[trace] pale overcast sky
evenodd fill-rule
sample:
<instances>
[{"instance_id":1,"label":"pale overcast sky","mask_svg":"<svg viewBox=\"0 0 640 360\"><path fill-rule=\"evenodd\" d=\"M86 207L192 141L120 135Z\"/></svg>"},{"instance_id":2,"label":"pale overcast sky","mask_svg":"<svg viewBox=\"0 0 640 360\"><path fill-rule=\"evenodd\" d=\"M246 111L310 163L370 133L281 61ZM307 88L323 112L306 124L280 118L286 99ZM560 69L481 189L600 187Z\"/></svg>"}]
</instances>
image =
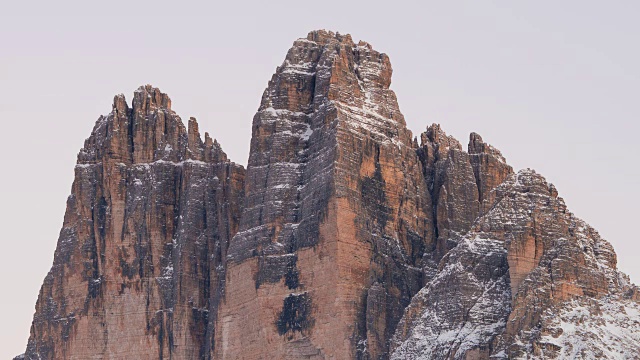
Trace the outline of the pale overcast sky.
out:
<instances>
[{"instance_id":1,"label":"pale overcast sky","mask_svg":"<svg viewBox=\"0 0 640 360\"><path fill-rule=\"evenodd\" d=\"M109 113L114 94L124 93L128 100L139 85L151 83L169 94L180 117L197 116L202 132L208 131L219 141L232 160L246 165L249 147L251 120L267 83L294 40L319 27L351 34L355 40L364 40L389 55L394 68L393 83L402 111L415 135L435 121L466 145L469 132L475 131L500 150L516 169L532 167L554 183L572 211L598 229L616 247L620 268L640 283L640 243L636 226L640 198L637 138L640 134L640 26L638 1L298 1L294 2L260 1L193 2L185 1L5 1L0 8L0 117L2 121L0 152L4 155L0 189L0 226L4 231L0 256L0 358L10 358L24 351L40 285L51 264L69 192L77 153L99 115Z\"/></svg>"}]
</instances>

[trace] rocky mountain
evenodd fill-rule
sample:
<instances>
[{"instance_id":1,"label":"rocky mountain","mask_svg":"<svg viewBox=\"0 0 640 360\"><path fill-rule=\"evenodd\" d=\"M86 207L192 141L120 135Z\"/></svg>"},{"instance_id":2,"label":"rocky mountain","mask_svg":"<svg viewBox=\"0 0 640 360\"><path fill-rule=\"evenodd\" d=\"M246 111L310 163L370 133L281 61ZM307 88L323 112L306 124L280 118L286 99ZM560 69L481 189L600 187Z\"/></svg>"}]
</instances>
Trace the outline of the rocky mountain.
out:
<instances>
[{"instance_id":1,"label":"rocky mountain","mask_svg":"<svg viewBox=\"0 0 640 360\"><path fill-rule=\"evenodd\" d=\"M41 289L24 359L269 359L636 359L640 351L640 292L616 267L615 250L592 228L569 212L554 186L532 170L514 172L500 152L473 132L466 150L435 123L416 139L408 129L390 87L392 70L389 58L362 41L356 44L350 36L316 30L295 42L269 82L253 122L250 155L246 169L228 160L220 145L206 133L202 141L196 120L191 117L186 128L172 109L168 95L149 85L137 89L130 107L121 94L115 97L112 112L99 118L80 154L53 265Z\"/></svg>"},{"instance_id":2,"label":"rocky mountain","mask_svg":"<svg viewBox=\"0 0 640 360\"><path fill-rule=\"evenodd\" d=\"M213 342L212 326L223 291L227 248L232 237L237 232L244 194L244 169L228 160L218 144L206 134L202 142L195 119L190 119L187 128L172 110L169 96L150 86L143 86L136 91L130 108L121 94L115 97L111 113L98 119L93 131L78 155L74 181L52 266L40 291L25 359L62 359L171 357L196 358L205 356Z\"/></svg>"}]
</instances>

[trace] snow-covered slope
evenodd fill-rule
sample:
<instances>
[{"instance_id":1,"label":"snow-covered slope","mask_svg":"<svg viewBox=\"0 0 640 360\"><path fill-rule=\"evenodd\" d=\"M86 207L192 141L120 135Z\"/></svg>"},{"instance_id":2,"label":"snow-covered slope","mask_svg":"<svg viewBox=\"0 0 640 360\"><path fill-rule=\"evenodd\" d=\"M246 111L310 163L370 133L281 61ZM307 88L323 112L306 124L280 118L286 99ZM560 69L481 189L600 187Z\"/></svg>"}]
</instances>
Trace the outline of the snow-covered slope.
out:
<instances>
[{"instance_id":1,"label":"snow-covered slope","mask_svg":"<svg viewBox=\"0 0 640 360\"><path fill-rule=\"evenodd\" d=\"M467 234L449 239L457 245L442 258L435 276L414 298L407 309L393 340L393 359L636 359L640 357L640 317L637 288L628 282L628 278L616 269L616 256L610 244L601 238L595 230L569 212L553 186L533 170L524 170L512 176L494 190L496 201L485 214L480 216Z\"/></svg>"}]
</instances>

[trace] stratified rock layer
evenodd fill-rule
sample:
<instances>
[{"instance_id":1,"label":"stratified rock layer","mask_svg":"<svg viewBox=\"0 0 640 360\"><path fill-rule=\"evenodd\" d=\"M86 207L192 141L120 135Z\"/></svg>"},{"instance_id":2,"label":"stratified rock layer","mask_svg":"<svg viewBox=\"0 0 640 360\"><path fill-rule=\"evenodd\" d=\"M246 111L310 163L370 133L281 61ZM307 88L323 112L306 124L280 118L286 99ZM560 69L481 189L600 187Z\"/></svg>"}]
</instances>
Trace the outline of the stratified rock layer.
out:
<instances>
[{"instance_id":1,"label":"stratified rock layer","mask_svg":"<svg viewBox=\"0 0 640 360\"><path fill-rule=\"evenodd\" d=\"M250 155L247 170L229 161L217 142L206 133L202 141L195 118L186 127L172 110L169 97L149 85L136 90L131 108L121 95L115 97L112 113L99 119L79 155L76 174L52 268L41 289L27 349L26 359L197 359L461 359L636 358L640 350L640 293L616 267L616 252L596 231L569 212L554 186L530 169L515 174L499 151L472 132L467 149L434 123L416 140L408 130L390 85L392 69L388 57L364 42L354 43L350 36L317 30L295 43L269 83L253 121Z\"/></svg>"},{"instance_id":2,"label":"stratified rock layer","mask_svg":"<svg viewBox=\"0 0 640 360\"><path fill-rule=\"evenodd\" d=\"M269 357L282 358L384 358L388 356L388 341L411 298L423 285L421 266L423 254L433 248L432 204L409 131L399 110L394 93L389 88L392 69L387 56L377 52L364 42L356 44L347 36L320 31L296 42L270 82L254 120L250 157L247 170L246 201L239 232L232 240L229 250L228 274L225 300L220 309L216 340L217 354L220 358L244 359Z\"/></svg>"},{"instance_id":3,"label":"stratified rock layer","mask_svg":"<svg viewBox=\"0 0 640 360\"><path fill-rule=\"evenodd\" d=\"M211 325L215 320L215 310L220 299L225 273L226 254L230 238L237 230L243 192L244 169L228 161L219 146L206 134L204 144L200 137L195 119L190 119L188 131L170 107L170 99L157 89L145 85L136 91L131 109L122 95L115 97L112 113L98 120L92 133L78 157L73 186L52 267L41 288L26 354L26 359L151 358L201 359L209 352L214 336Z\"/></svg>"}]
</instances>

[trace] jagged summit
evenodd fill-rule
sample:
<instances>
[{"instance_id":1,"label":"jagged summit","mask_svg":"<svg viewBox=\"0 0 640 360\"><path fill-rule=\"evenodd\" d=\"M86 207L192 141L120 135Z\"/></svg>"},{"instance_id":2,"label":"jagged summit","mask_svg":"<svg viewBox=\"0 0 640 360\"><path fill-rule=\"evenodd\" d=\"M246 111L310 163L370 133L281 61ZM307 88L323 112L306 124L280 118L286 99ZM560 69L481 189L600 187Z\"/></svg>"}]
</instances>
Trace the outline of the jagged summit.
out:
<instances>
[{"instance_id":1,"label":"jagged summit","mask_svg":"<svg viewBox=\"0 0 640 360\"><path fill-rule=\"evenodd\" d=\"M152 107L161 107L166 109L171 110L171 101L168 95L164 93L158 88L156 88L149 84L140 87L134 92L133 104L134 108L137 106L144 108L147 106Z\"/></svg>"},{"instance_id":2,"label":"jagged summit","mask_svg":"<svg viewBox=\"0 0 640 360\"><path fill-rule=\"evenodd\" d=\"M343 42L349 44L353 46L354 43L350 34L343 35L338 32L334 32L329 30L323 29L319 29L317 30L313 30L309 32L306 38L301 38L296 41L305 40L315 42L322 45L326 45L332 42Z\"/></svg>"},{"instance_id":3,"label":"jagged summit","mask_svg":"<svg viewBox=\"0 0 640 360\"><path fill-rule=\"evenodd\" d=\"M640 347L640 317L637 288L629 283L626 276L616 269L616 256L611 245L587 224L570 213L554 186L534 170L526 169L511 175L491 192L495 193L493 207L474 221L469 231L454 238L457 244L442 260L437 274L412 300L395 335L393 359L464 359L470 356L480 359L558 359L636 358Z\"/></svg>"},{"instance_id":4,"label":"jagged summit","mask_svg":"<svg viewBox=\"0 0 640 360\"><path fill-rule=\"evenodd\" d=\"M237 231L238 215L243 202L244 168L229 161L217 142L206 133L203 142L195 118L190 118L186 129L181 119L171 108L170 98L152 85L145 85L136 90L130 107L123 95L115 95L112 112L99 118L79 154L72 189L52 268L41 287L25 359L108 358L142 357L152 353L162 358L165 354L180 358L196 358L208 351L214 335L200 330L208 328L220 298L224 281L224 267L229 240Z\"/></svg>"},{"instance_id":5,"label":"jagged summit","mask_svg":"<svg viewBox=\"0 0 640 360\"><path fill-rule=\"evenodd\" d=\"M345 43L351 46L356 46L350 34L342 34L328 30L324 29L320 29L318 30L314 30L309 32L306 38L301 38L296 41L310 41L318 43L324 45L328 44L334 41L341 42ZM360 40L357 45L359 47L366 47L371 49L372 47L367 41Z\"/></svg>"},{"instance_id":6,"label":"jagged summit","mask_svg":"<svg viewBox=\"0 0 640 360\"><path fill-rule=\"evenodd\" d=\"M295 42L269 82L253 122L251 148L246 177L245 209L241 216L239 232L232 239L228 253L226 302L220 306L216 340L218 357L260 358L265 352L276 358L346 358L358 356L384 357L388 355L388 340L410 297L421 288L423 253L433 245L432 211L430 198L413 145L411 132L407 129L393 92L389 88L392 70L388 57L362 42L358 47L349 36L319 30ZM371 316L380 316L381 320L368 324ZM268 313L277 316L253 316Z\"/></svg>"},{"instance_id":7,"label":"jagged summit","mask_svg":"<svg viewBox=\"0 0 640 360\"><path fill-rule=\"evenodd\" d=\"M289 50L284 62L277 70L263 96L261 110L272 108L308 114L320 110L322 106L338 105L342 111L354 112L354 108L361 109L354 114L353 122L357 122L356 116L362 118L364 112L375 114L377 121L392 121L404 125L404 120L396 105L389 108L377 105L395 102L395 96L389 89L392 71L388 56L374 50L368 43L360 42L357 46L349 35L343 35L323 30L309 32L307 38L298 39ZM286 88L288 82L299 81L302 91L297 95L277 93L280 89ZM375 122L369 126L376 126Z\"/></svg>"},{"instance_id":8,"label":"jagged summit","mask_svg":"<svg viewBox=\"0 0 640 360\"><path fill-rule=\"evenodd\" d=\"M480 135L474 132L470 134L468 149L469 154L480 154L485 153L490 154L505 163L506 163L506 160L500 151L489 144L485 143Z\"/></svg>"},{"instance_id":9,"label":"jagged summit","mask_svg":"<svg viewBox=\"0 0 640 360\"><path fill-rule=\"evenodd\" d=\"M111 113L100 117L78 156L74 182L52 267L41 289L24 359L131 358L188 359L471 359L636 358L640 350L640 292L616 267L616 255L609 242L569 211L555 187L531 169L515 172L500 152L473 132L466 147L434 123L415 139L407 128L390 85L392 71L389 58L364 42L354 43L350 36L319 29L295 42L269 82L253 120L251 146L247 170L229 161L217 142L206 132L203 140L195 117L185 124L172 109L169 97L149 84L136 90L130 106L123 95L116 95Z\"/></svg>"},{"instance_id":10,"label":"jagged summit","mask_svg":"<svg viewBox=\"0 0 640 360\"><path fill-rule=\"evenodd\" d=\"M153 85L147 84L139 87L135 90L132 104L133 108L143 111L148 111L149 108L163 108L167 110L171 110L171 101L168 95L164 93L158 88L154 87ZM114 96L113 105L113 111L124 113L129 110L129 106L126 101L125 95L121 93Z\"/></svg>"},{"instance_id":11,"label":"jagged summit","mask_svg":"<svg viewBox=\"0 0 640 360\"><path fill-rule=\"evenodd\" d=\"M160 160L178 162L188 160L194 160L208 162L223 162L228 160L217 141L211 139L206 132L204 142L200 136L198 124L195 118L190 118L186 129L181 119L171 108L171 101L168 95L151 85L143 85L134 92L131 108L122 94L116 95L113 102L112 111L98 119L90 137L86 141L78 156L78 164L90 164L110 159L124 163L149 163Z\"/></svg>"}]
</instances>

